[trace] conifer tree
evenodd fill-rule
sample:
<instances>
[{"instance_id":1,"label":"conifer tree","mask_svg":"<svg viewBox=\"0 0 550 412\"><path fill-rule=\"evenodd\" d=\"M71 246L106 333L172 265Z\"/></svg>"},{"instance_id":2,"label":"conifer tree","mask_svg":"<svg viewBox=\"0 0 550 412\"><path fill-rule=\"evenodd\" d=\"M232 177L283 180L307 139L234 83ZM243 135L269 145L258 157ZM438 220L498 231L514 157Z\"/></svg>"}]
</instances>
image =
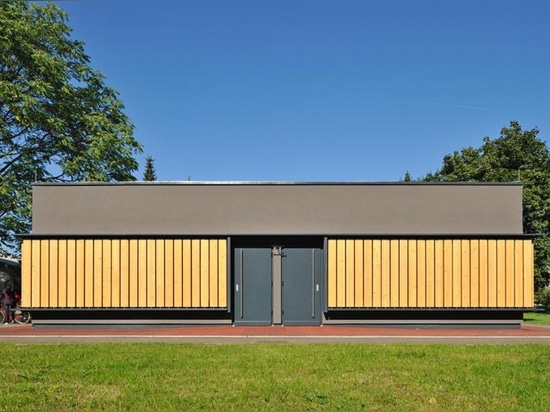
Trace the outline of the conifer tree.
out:
<instances>
[{"instance_id":1,"label":"conifer tree","mask_svg":"<svg viewBox=\"0 0 550 412\"><path fill-rule=\"evenodd\" d=\"M157 178L154 164L154 160L151 156L147 156L146 158L146 162L145 171L143 176L143 180L146 181L156 181Z\"/></svg>"}]
</instances>

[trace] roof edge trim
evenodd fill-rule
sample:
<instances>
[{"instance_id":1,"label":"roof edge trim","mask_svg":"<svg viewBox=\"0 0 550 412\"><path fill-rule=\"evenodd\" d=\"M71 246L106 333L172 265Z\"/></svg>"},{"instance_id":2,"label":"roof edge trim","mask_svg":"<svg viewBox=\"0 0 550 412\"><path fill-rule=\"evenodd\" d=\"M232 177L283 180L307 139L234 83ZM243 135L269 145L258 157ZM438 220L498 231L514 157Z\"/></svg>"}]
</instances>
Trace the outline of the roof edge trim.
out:
<instances>
[{"instance_id":1,"label":"roof edge trim","mask_svg":"<svg viewBox=\"0 0 550 412\"><path fill-rule=\"evenodd\" d=\"M524 186L523 182L367 182L363 181L303 182L279 181L155 181L151 182L147 181L129 181L127 182L33 182L32 186L133 186L230 186L234 185L249 186L288 186L292 185L301 186Z\"/></svg>"}]
</instances>

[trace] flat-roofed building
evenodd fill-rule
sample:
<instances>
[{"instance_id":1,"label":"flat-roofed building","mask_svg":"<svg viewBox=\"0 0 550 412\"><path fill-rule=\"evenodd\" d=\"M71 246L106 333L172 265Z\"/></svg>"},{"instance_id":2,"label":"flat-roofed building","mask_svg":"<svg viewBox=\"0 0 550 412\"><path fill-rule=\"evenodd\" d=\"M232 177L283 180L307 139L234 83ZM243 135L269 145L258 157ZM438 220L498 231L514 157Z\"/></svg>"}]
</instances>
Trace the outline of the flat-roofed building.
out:
<instances>
[{"instance_id":1,"label":"flat-roofed building","mask_svg":"<svg viewBox=\"0 0 550 412\"><path fill-rule=\"evenodd\" d=\"M233 323L239 325L319 325L331 323L364 324L435 325L461 324L520 325L523 311L533 308L533 237L522 233L522 184L464 183L358 183L218 182L133 182L125 183L98 183L34 184L32 234L23 236L22 253L23 306L32 312L34 325L102 323L125 324L159 323L174 324Z\"/></svg>"}]
</instances>

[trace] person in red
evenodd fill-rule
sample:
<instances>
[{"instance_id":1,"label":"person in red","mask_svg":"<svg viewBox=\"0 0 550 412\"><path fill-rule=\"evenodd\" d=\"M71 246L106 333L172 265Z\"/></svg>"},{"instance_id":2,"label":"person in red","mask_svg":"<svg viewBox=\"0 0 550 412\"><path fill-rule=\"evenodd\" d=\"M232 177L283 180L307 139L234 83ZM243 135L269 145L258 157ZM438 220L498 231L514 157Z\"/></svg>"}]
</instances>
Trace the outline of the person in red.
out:
<instances>
[{"instance_id":1,"label":"person in red","mask_svg":"<svg viewBox=\"0 0 550 412\"><path fill-rule=\"evenodd\" d=\"M10 320L10 316L11 310L13 306L15 303L15 294L11 287L10 283L6 284L3 290L2 291L2 303L4 307L6 315L5 324L7 324Z\"/></svg>"}]
</instances>

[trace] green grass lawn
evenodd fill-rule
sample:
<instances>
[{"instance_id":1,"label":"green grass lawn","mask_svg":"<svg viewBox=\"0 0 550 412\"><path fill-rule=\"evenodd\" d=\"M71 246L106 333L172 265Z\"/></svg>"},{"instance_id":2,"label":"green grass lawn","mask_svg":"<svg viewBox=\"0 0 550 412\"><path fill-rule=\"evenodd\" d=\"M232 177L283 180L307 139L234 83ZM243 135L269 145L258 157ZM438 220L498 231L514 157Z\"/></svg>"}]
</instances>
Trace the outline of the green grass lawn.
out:
<instances>
[{"instance_id":1,"label":"green grass lawn","mask_svg":"<svg viewBox=\"0 0 550 412\"><path fill-rule=\"evenodd\" d=\"M91 344L27 345L1 344L4 359L2 373L5 384L0 397L0 410L10 411L41 410L45 411L126 410L184 411L188 410L233 411L377 410L422 411L537 411L548 410L548 395L550 391L550 345L449 345L273 344L219 345L193 344Z\"/></svg>"},{"instance_id":2,"label":"green grass lawn","mask_svg":"<svg viewBox=\"0 0 550 412\"><path fill-rule=\"evenodd\" d=\"M530 325L528 324L537 325L550 325L550 314L548 313L530 312L524 314L524 320L525 324Z\"/></svg>"}]
</instances>

